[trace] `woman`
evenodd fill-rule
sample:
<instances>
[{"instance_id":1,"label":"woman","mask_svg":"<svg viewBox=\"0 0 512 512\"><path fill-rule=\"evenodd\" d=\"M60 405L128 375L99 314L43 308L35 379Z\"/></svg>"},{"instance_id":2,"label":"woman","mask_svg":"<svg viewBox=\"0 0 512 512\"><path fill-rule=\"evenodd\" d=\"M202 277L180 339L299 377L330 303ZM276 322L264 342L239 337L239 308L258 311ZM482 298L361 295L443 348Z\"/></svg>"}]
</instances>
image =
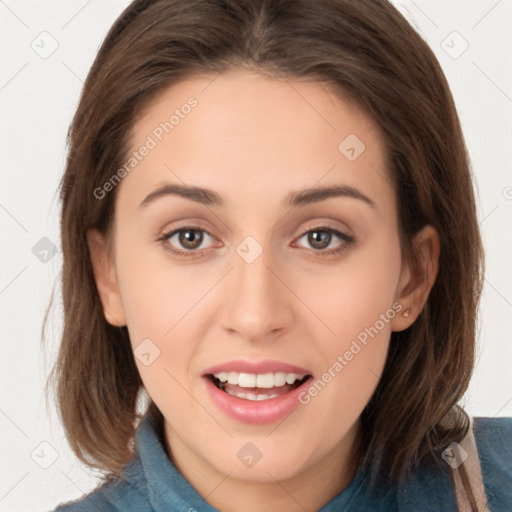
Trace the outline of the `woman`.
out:
<instances>
[{"instance_id":1,"label":"woman","mask_svg":"<svg viewBox=\"0 0 512 512\"><path fill-rule=\"evenodd\" d=\"M80 459L106 472L106 483L82 500L56 510L288 510L461 510L465 503L473 510L509 510L512 499L512 421L500 418L475 418L474 431L478 452L471 450L473 423L458 403L468 386L474 364L476 311L482 285L483 257L466 147L447 82L431 50L394 7L382 0L346 1L140 1L132 2L110 30L91 69L69 135L70 151L61 189L64 317L63 339L54 374L61 417L73 450ZM150 406L141 419L136 404L143 391L149 395Z\"/></svg>"}]
</instances>

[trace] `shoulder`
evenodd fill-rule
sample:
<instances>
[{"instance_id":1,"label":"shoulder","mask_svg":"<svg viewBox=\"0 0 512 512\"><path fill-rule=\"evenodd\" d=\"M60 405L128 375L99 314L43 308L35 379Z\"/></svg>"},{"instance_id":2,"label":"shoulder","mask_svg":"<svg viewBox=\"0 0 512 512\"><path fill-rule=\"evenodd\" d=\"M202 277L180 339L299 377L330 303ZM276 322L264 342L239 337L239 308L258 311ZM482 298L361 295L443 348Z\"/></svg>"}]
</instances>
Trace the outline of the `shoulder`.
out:
<instances>
[{"instance_id":1,"label":"shoulder","mask_svg":"<svg viewBox=\"0 0 512 512\"><path fill-rule=\"evenodd\" d=\"M481 469L484 488L489 508L493 512L511 512L512 496L512 418L473 417L473 431ZM424 511L457 510L452 476L450 468L441 458L430 461L425 460L409 479L404 479L399 485L397 491L398 511L405 512L420 510Z\"/></svg>"},{"instance_id":2,"label":"shoulder","mask_svg":"<svg viewBox=\"0 0 512 512\"><path fill-rule=\"evenodd\" d=\"M153 510L149 502L147 486L142 467L137 459L127 466L123 479L108 480L102 483L96 488L81 498L73 501L60 504L53 512L152 512Z\"/></svg>"},{"instance_id":3,"label":"shoulder","mask_svg":"<svg viewBox=\"0 0 512 512\"><path fill-rule=\"evenodd\" d=\"M509 510L512 503L512 417L474 417L474 435L477 448L485 491L491 510Z\"/></svg>"}]
</instances>

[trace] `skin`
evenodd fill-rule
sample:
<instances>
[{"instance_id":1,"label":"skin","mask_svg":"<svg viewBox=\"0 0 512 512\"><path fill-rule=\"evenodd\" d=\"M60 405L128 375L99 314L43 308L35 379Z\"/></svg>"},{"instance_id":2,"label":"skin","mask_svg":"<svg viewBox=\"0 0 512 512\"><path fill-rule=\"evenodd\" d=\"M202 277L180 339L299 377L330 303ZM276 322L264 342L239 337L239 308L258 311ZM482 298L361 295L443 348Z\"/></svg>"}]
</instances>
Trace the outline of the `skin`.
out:
<instances>
[{"instance_id":1,"label":"skin","mask_svg":"<svg viewBox=\"0 0 512 512\"><path fill-rule=\"evenodd\" d=\"M107 320L114 325L127 325L134 349L148 337L161 353L148 367L135 360L146 389L165 417L165 447L173 463L208 502L222 511L317 510L343 490L354 476L344 468L359 427L359 416L373 394L384 367L391 332L407 329L422 310L437 274L440 238L429 225L416 236L413 246L422 253L423 268L410 268L401 259L395 191L389 177L381 135L375 123L362 111L317 82L276 80L249 70L235 70L216 76L197 76L170 87L149 104L134 126L131 149L139 148L156 127L193 95L199 104L120 182L116 203L114 229L110 240L94 229L87 234L97 283ZM409 318L397 313L317 396L280 422L251 426L230 418L215 406L204 389L200 375L206 368L233 359L276 359L309 369L316 379L322 376L365 328L371 326L396 303L411 310ZM354 197L334 197L307 206L283 207L283 201L289 192L333 184L348 185L360 190L375 203L375 208ZM206 206L178 196L166 195L140 208L142 200L164 182L201 186L217 191L227 203L224 207ZM157 241L163 234L192 224L207 231L194 257L179 257L164 249L166 244L186 252L177 235L166 241ZM325 256L306 233L324 225L356 237L353 246L333 234L327 249L346 246L338 255ZM367 146L357 159L351 162L337 148L349 134L355 134ZM247 263L235 250L248 235L254 238L264 251L253 263ZM263 456L252 468L245 467L236 454L247 442L255 444Z\"/></svg>"}]
</instances>

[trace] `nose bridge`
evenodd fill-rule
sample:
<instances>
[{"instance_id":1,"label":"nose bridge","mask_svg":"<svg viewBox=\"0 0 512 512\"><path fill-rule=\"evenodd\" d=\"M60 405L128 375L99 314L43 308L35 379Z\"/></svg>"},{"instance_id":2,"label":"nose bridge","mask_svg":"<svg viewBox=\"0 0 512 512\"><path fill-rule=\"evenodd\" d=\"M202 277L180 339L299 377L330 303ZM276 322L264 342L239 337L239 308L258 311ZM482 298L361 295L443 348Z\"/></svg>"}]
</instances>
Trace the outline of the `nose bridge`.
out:
<instances>
[{"instance_id":1,"label":"nose bridge","mask_svg":"<svg viewBox=\"0 0 512 512\"><path fill-rule=\"evenodd\" d=\"M286 288L276 275L276 264L271 247L263 247L254 237L247 237L235 248L234 261L234 268L230 275L231 284L229 296L225 302L224 325L227 329L236 331L245 338L260 339L270 332L284 327L289 317L288 300L285 292Z\"/></svg>"}]
</instances>

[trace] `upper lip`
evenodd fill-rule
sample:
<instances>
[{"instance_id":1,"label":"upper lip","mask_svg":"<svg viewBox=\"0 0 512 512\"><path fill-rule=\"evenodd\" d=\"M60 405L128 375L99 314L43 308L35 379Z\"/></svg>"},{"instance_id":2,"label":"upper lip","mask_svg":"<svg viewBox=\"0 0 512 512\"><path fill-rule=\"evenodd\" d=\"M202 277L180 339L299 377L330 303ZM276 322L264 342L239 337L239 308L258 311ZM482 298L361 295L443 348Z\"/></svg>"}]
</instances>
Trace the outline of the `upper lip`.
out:
<instances>
[{"instance_id":1,"label":"upper lip","mask_svg":"<svg viewBox=\"0 0 512 512\"><path fill-rule=\"evenodd\" d=\"M207 369L203 372L203 376L216 374L222 372L231 372L255 374L276 373L280 372L289 373L295 373L301 375L311 375L310 371L301 367L287 363L275 360L266 360L257 362L244 359L240 359L238 360L233 360L218 364Z\"/></svg>"}]
</instances>

